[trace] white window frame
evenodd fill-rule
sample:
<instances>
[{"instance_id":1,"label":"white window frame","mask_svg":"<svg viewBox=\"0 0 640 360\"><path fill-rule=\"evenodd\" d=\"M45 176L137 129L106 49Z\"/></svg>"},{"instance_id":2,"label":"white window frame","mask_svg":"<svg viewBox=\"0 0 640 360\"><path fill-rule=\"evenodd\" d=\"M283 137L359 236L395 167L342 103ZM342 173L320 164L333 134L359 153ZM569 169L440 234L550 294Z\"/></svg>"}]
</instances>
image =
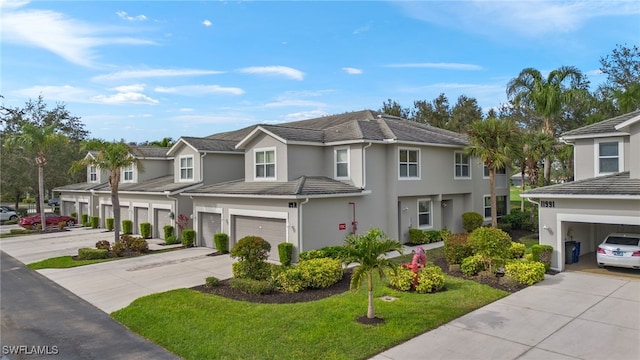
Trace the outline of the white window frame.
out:
<instances>
[{"instance_id":1,"label":"white window frame","mask_svg":"<svg viewBox=\"0 0 640 360\"><path fill-rule=\"evenodd\" d=\"M349 179L350 177L350 147L346 146L342 146L344 147L335 147L334 150L334 178L337 179ZM341 164L346 164L346 169L347 173L346 176L339 176L338 171L338 165L340 165ZM338 152L340 152L341 151L346 151L346 161L343 162L339 162L338 156Z\"/></svg>"},{"instance_id":2,"label":"white window frame","mask_svg":"<svg viewBox=\"0 0 640 360\"><path fill-rule=\"evenodd\" d=\"M253 169L254 181L276 181L277 177L277 155L275 147L270 147L266 148L260 148L254 149L253 154ZM261 165L265 167L264 172L265 176L258 177L256 169L258 165ZM258 153L264 153L265 162L261 164L258 164L256 158ZM266 166L273 165L274 170L273 172L273 176L267 176ZM273 157L274 161L271 163L266 162L268 152L273 152Z\"/></svg>"},{"instance_id":3,"label":"white window frame","mask_svg":"<svg viewBox=\"0 0 640 360\"><path fill-rule=\"evenodd\" d=\"M399 148L397 153L398 167L398 180L421 180L421 149L417 148L412 148L402 147ZM412 177L409 173L409 165L414 164L413 162L409 162L409 152L417 152L417 162L415 162L417 169L417 175ZM400 155L402 151L407 151L407 162L400 162ZM402 176L400 168L402 164L407 165L407 176Z\"/></svg>"},{"instance_id":4,"label":"white window frame","mask_svg":"<svg viewBox=\"0 0 640 360\"><path fill-rule=\"evenodd\" d=\"M186 155L184 156L180 156L178 160L178 166L179 170L178 173L179 181L194 181L195 166L194 155ZM187 161L190 159L191 161L191 165L185 164L183 167L183 160ZM183 178L183 170L185 170L187 176Z\"/></svg>"},{"instance_id":5,"label":"white window frame","mask_svg":"<svg viewBox=\"0 0 640 360\"><path fill-rule=\"evenodd\" d=\"M122 172L121 177L123 183L129 183L134 182L134 164L130 164L129 166L125 167L122 168ZM130 174L130 178L128 178L129 173Z\"/></svg>"},{"instance_id":6,"label":"white window frame","mask_svg":"<svg viewBox=\"0 0 640 360\"><path fill-rule=\"evenodd\" d=\"M487 220L491 220L491 198L490 194L488 195L484 195L483 198L483 217L485 221ZM505 211L506 213L502 215L498 214L498 218L507 214L508 212L508 204L506 203L508 199L506 195L496 195L497 205L498 203L498 198L503 197L505 198ZM488 218L486 215L488 209L489 210L489 214ZM488 206L487 204L487 200L489 204Z\"/></svg>"},{"instance_id":7,"label":"white window frame","mask_svg":"<svg viewBox=\"0 0 640 360\"><path fill-rule=\"evenodd\" d=\"M92 183L96 183L98 182L98 178L97 167L96 165L90 165L89 168L89 182Z\"/></svg>"},{"instance_id":8,"label":"white window frame","mask_svg":"<svg viewBox=\"0 0 640 360\"><path fill-rule=\"evenodd\" d=\"M417 220L418 228L422 229L426 229L433 228L433 203L432 199L428 198L424 198L422 199L418 199L416 204L417 206ZM427 224L421 224L420 221L420 215L422 214L428 214L429 216L429 223ZM426 212L421 212L420 209L420 203L425 201L429 202L428 203L428 211Z\"/></svg>"},{"instance_id":9,"label":"white window frame","mask_svg":"<svg viewBox=\"0 0 640 360\"><path fill-rule=\"evenodd\" d=\"M485 163L484 165L483 163L483 179L489 179L489 170ZM503 169L495 169L495 175L506 175L506 168L501 168Z\"/></svg>"},{"instance_id":10,"label":"white window frame","mask_svg":"<svg viewBox=\"0 0 640 360\"><path fill-rule=\"evenodd\" d=\"M471 156L468 155L461 151L455 151L454 154L454 179L471 179L472 177L471 164ZM457 170L460 165L460 167L464 166L465 164L468 169L468 176L458 176L457 174ZM458 155L465 156L467 157L467 161L466 164L461 162L459 164L458 159L457 160Z\"/></svg>"},{"instance_id":11,"label":"white window frame","mask_svg":"<svg viewBox=\"0 0 640 360\"><path fill-rule=\"evenodd\" d=\"M622 138L617 137L615 138L608 138L596 139L594 143L594 168L595 176L600 176L612 174L617 172L601 172L600 167L600 161L602 157L600 155L600 143L618 143L618 156L617 154L618 162L618 172L624 172L624 142ZM615 158L610 156L604 158Z\"/></svg>"}]
</instances>

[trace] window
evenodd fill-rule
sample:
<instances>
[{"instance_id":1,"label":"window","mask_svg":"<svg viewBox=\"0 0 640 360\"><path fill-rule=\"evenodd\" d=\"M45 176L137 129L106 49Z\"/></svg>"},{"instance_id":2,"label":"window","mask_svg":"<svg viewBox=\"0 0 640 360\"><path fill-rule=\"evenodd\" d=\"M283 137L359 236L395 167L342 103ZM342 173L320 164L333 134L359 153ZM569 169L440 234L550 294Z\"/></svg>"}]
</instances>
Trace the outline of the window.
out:
<instances>
[{"instance_id":1,"label":"window","mask_svg":"<svg viewBox=\"0 0 640 360\"><path fill-rule=\"evenodd\" d=\"M336 148L334 152L335 164L335 178L349 178L349 163L350 159L349 158L350 154L349 152L349 148Z\"/></svg>"},{"instance_id":2,"label":"window","mask_svg":"<svg viewBox=\"0 0 640 360\"><path fill-rule=\"evenodd\" d=\"M506 175L506 169L504 168L499 168L495 169L495 175ZM483 176L486 178L490 177L489 176L489 168L485 165L483 165L483 172L484 172Z\"/></svg>"},{"instance_id":3,"label":"window","mask_svg":"<svg viewBox=\"0 0 640 360\"><path fill-rule=\"evenodd\" d=\"M419 178L419 150L401 149L399 151L399 178Z\"/></svg>"},{"instance_id":4,"label":"window","mask_svg":"<svg viewBox=\"0 0 640 360\"><path fill-rule=\"evenodd\" d=\"M431 200L427 199L418 200L418 227L432 227L431 214L432 204Z\"/></svg>"},{"instance_id":5,"label":"window","mask_svg":"<svg viewBox=\"0 0 640 360\"><path fill-rule=\"evenodd\" d=\"M89 172L90 182L97 182L97 170L95 165L91 165L89 168Z\"/></svg>"},{"instance_id":6,"label":"window","mask_svg":"<svg viewBox=\"0 0 640 360\"><path fill-rule=\"evenodd\" d=\"M255 178L260 179L275 179L275 150L255 150Z\"/></svg>"},{"instance_id":7,"label":"window","mask_svg":"<svg viewBox=\"0 0 640 360\"><path fill-rule=\"evenodd\" d=\"M122 170L123 174L123 182L132 182L133 180L133 164L123 168Z\"/></svg>"},{"instance_id":8,"label":"window","mask_svg":"<svg viewBox=\"0 0 640 360\"><path fill-rule=\"evenodd\" d=\"M615 173L620 171L620 149L619 142L615 141L604 141L597 143L598 159L598 173L600 174Z\"/></svg>"},{"instance_id":9,"label":"window","mask_svg":"<svg viewBox=\"0 0 640 360\"><path fill-rule=\"evenodd\" d=\"M186 156L180 158L180 180L193 180L194 173L193 164L193 156Z\"/></svg>"},{"instance_id":10,"label":"window","mask_svg":"<svg viewBox=\"0 0 640 360\"><path fill-rule=\"evenodd\" d=\"M503 195L496 197L497 205L497 216L500 217L507 214L507 197ZM484 198L484 219L491 219L491 197L487 194Z\"/></svg>"},{"instance_id":11,"label":"window","mask_svg":"<svg viewBox=\"0 0 640 360\"><path fill-rule=\"evenodd\" d=\"M470 171L470 161L469 156L461 152L455 152L455 178L471 178Z\"/></svg>"}]
</instances>

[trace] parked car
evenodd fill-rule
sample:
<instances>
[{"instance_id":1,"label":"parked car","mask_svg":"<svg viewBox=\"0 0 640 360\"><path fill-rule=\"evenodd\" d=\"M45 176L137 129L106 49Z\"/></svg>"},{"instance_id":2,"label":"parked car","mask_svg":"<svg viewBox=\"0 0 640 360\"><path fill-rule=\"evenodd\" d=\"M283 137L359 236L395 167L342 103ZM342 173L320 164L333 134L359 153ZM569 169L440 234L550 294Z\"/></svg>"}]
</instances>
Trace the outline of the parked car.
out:
<instances>
[{"instance_id":1,"label":"parked car","mask_svg":"<svg viewBox=\"0 0 640 360\"><path fill-rule=\"evenodd\" d=\"M45 213L46 226L58 226L60 222L64 222L68 226L73 226L77 223L77 219L73 217L63 215L59 215L54 213ZM35 228L41 223L41 217L39 213L35 215L26 217L22 217L20 220L19 225L25 228Z\"/></svg>"},{"instance_id":2,"label":"parked car","mask_svg":"<svg viewBox=\"0 0 640 360\"><path fill-rule=\"evenodd\" d=\"M596 255L597 261L599 267L608 266L622 267L640 269L640 234L626 233L610 233L598 247Z\"/></svg>"},{"instance_id":3,"label":"parked car","mask_svg":"<svg viewBox=\"0 0 640 360\"><path fill-rule=\"evenodd\" d=\"M15 211L9 210L11 208L2 206L1 208L0 206L0 221L5 221L14 220L18 219L17 213Z\"/></svg>"},{"instance_id":4,"label":"parked car","mask_svg":"<svg viewBox=\"0 0 640 360\"><path fill-rule=\"evenodd\" d=\"M49 198L47 202L49 206L54 207L59 207L60 204L59 199L60 198Z\"/></svg>"},{"instance_id":5,"label":"parked car","mask_svg":"<svg viewBox=\"0 0 640 360\"><path fill-rule=\"evenodd\" d=\"M12 208L14 207L4 205L0 205L0 209L4 209L6 211L12 211L17 213L16 209Z\"/></svg>"}]
</instances>

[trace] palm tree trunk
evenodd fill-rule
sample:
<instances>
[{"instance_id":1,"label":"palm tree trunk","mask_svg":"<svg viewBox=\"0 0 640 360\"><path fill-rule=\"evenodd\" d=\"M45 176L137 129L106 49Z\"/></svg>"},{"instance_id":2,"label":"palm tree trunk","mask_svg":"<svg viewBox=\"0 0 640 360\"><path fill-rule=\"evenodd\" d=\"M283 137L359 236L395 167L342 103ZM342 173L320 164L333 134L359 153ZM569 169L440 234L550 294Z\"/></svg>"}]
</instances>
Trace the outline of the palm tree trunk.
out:
<instances>
[{"instance_id":1,"label":"palm tree trunk","mask_svg":"<svg viewBox=\"0 0 640 360\"><path fill-rule=\"evenodd\" d=\"M551 182L550 176L551 166L551 155L547 154L544 159L544 186L549 185ZM543 132L549 135L554 139L555 139L553 131L550 117L545 117L544 119Z\"/></svg>"},{"instance_id":2,"label":"palm tree trunk","mask_svg":"<svg viewBox=\"0 0 640 360\"><path fill-rule=\"evenodd\" d=\"M42 230L46 229L46 220L44 208L44 166L39 164L38 165L38 192L39 202L41 221Z\"/></svg>"},{"instance_id":3,"label":"palm tree trunk","mask_svg":"<svg viewBox=\"0 0 640 360\"><path fill-rule=\"evenodd\" d=\"M367 275L368 285L368 305L367 318L372 319L375 317L374 311L373 292L373 272L369 271Z\"/></svg>"},{"instance_id":4,"label":"palm tree trunk","mask_svg":"<svg viewBox=\"0 0 640 360\"><path fill-rule=\"evenodd\" d=\"M119 168L111 171L110 177L111 197L112 208L114 220L114 244L120 241L121 218L118 192L120 171Z\"/></svg>"},{"instance_id":5,"label":"palm tree trunk","mask_svg":"<svg viewBox=\"0 0 640 360\"><path fill-rule=\"evenodd\" d=\"M525 189L525 167L523 164L521 167L521 194L524 193ZM523 213L524 211L524 199L521 195L520 199L521 199L520 209Z\"/></svg>"},{"instance_id":6,"label":"palm tree trunk","mask_svg":"<svg viewBox=\"0 0 640 360\"><path fill-rule=\"evenodd\" d=\"M490 192L491 210L491 224L493 228L497 228L497 200L495 186L495 170L492 166L489 169Z\"/></svg>"}]
</instances>

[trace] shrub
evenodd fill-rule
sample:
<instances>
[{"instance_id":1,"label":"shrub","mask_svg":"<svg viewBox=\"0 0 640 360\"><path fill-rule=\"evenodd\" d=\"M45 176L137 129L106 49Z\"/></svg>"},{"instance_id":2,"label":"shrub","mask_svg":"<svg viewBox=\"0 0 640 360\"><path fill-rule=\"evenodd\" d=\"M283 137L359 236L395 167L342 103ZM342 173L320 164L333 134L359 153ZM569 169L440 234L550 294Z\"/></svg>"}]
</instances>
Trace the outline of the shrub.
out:
<instances>
[{"instance_id":1,"label":"shrub","mask_svg":"<svg viewBox=\"0 0 640 360\"><path fill-rule=\"evenodd\" d=\"M113 231L114 229L114 218L106 218L105 220L105 224L108 231Z\"/></svg>"},{"instance_id":2,"label":"shrub","mask_svg":"<svg viewBox=\"0 0 640 360\"><path fill-rule=\"evenodd\" d=\"M269 242L258 236L245 236L235 244L230 253L232 257L237 258L241 261L263 261L267 259L271 246Z\"/></svg>"},{"instance_id":3,"label":"shrub","mask_svg":"<svg viewBox=\"0 0 640 360\"><path fill-rule=\"evenodd\" d=\"M515 280L520 284L531 285L544 280L545 267L542 263L538 262L513 261L506 264L505 269L505 275Z\"/></svg>"},{"instance_id":4,"label":"shrub","mask_svg":"<svg viewBox=\"0 0 640 360\"><path fill-rule=\"evenodd\" d=\"M444 228L440 230L439 231L439 239L435 242L440 241L442 241L448 236L452 234L452 233L449 229L445 228Z\"/></svg>"},{"instance_id":5,"label":"shrub","mask_svg":"<svg viewBox=\"0 0 640 360\"><path fill-rule=\"evenodd\" d=\"M66 224L66 222L64 221L62 221L58 223L58 228L59 230L63 230L65 228Z\"/></svg>"},{"instance_id":6,"label":"shrub","mask_svg":"<svg viewBox=\"0 0 640 360\"><path fill-rule=\"evenodd\" d=\"M474 212L467 212L462 214L463 224L463 228L469 233L473 232L476 229L482 226L484 220L481 214Z\"/></svg>"},{"instance_id":7,"label":"shrub","mask_svg":"<svg viewBox=\"0 0 640 360\"><path fill-rule=\"evenodd\" d=\"M95 245L96 248L99 249L105 249L109 251L111 247L111 245L109 241L105 240L99 240Z\"/></svg>"},{"instance_id":8,"label":"shrub","mask_svg":"<svg viewBox=\"0 0 640 360\"><path fill-rule=\"evenodd\" d=\"M288 266L291 265L293 254L293 244L291 243L279 243L278 246L278 251L280 263L284 266Z\"/></svg>"},{"instance_id":9,"label":"shrub","mask_svg":"<svg viewBox=\"0 0 640 360\"><path fill-rule=\"evenodd\" d=\"M512 242L511 244L510 253L511 254L510 258L513 259L519 259L523 257L525 252L526 247L524 244L516 242Z\"/></svg>"},{"instance_id":10,"label":"shrub","mask_svg":"<svg viewBox=\"0 0 640 360\"><path fill-rule=\"evenodd\" d=\"M444 239L444 251L445 257L449 265L456 264L460 264L464 258L471 256L473 254L471 246L468 241L468 234L464 233L460 233L456 234L451 234Z\"/></svg>"},{"instance_id":11,"label":"shrub","mask_svg":"<svg viewBox=\"0 0 640 360\"><path fill-rule=\"evenodd\" d=\"M316 258L330 258L334 259L339 260L346 258L347 254L344 246L330 246L328 247L324 247L320 249L310 250L300 253L299 256L300 261L313 259Z\"/></svg>"},{"instance_id":12,"label":"shrub","mask_svg":"<svg viewBox=\"0 0 640 360\"><path fill-rule=\"evenodd\" d=\"M10 229L10 234L15 234L13 235L22 234L29 234L33 231L29 229Z\"/></svg>"},{"instance_id":13,"label":"shrub","mask_svg":"<svg viewBox=\"0 0 640 360\"><path fill-rule=\"evenodd\" d=\"M192 229L186 229L182 231L182 245L185 247L191 247L194 245L196 232Z\"/></svg>"},{"instance_id":14,"label":"shrub","mask_svg":"<svg viewBox=\"0 0 640 360\"><path fill-rule=\"evenodd\" d=\"M123 255L123 254L127 249L127 248L126 244L122 241L121 241L113 244L111 248L111 252L115 255L119 257Z\"/></svg>"},{"instance_id":15,"label":"shrub","mask_svg":"<svg viewBox=\"0 0 640 360\"><path fill-rule=\"evenodd\" d=\"M507 223L498 223L497 226L497 228L503 231L508 233L509 232L513 229L512 228L511 224Z\"/></svg>"},{"instance_id":16,"label":"shrub","mask_svg":"<svg viewBox=\"0 0 640 360\"><path fill-rule=\"evenodd\" d=\"M227 234L225 233L215 233L213 237L214 243L218 252L223 253L228 253L229 251L229 238Z\"/></svg>"},{"instance_id":17,"label":"shrub","mask_svg":"<svg viewBox=\"0 0 640 360\"><path fill-rule=\"evenodd\" d=\"M413 228L409 228L409 243L413 245L417 245L424 244L428 242L428 240L424 231L420 229Z\"/></svg>"},{"instance_id":18,"label":"shrub","mask_svg":"<svg viewBox=\"0 0 640 360\"><path fill-rule=\"evenodd\" d=\"M140 234L142 238L146 239L151 238L151 224L148 222L143 222L139 224L140 228Z\"/></svg>"},{"instance_id":19,"label":"shrub","mask_svg":"<svg viewBox=\"0 0 640 360\"><path fill-rule=\"evenodd\" d=\"M78 249L78 256L77 256L79 260L84 260L103 259L107 258L108 254L108 250L104 249L83 248L79 248L81 249Z\"/></svg>"},{"instance_id":20,"label":"shrub","mask_svg":"<svg viewBox=\"0 0 640 360\"><path fill-rule=\"evenodd\" d=\"M233 278L229 280L229 285L233 288L242 291L246 293L257 295L262 295L272 293L274 289L270 282L266 281L262 281L246 278Z\"/></svg>"},{"instance_id":21,"label":"shrub","mask_svg":"<svg viewBox=\"0 0 640 360\"><path fill-rule=\"evenodd\" d=\"M177 240L179 239L174 235L172 235L165 238L165 244L168 245L177 244L181 242Z\"/></svg>"},{"instance_id":22,"label":"shrub","mask_svg":"<svg viewBox=\"0 0 640 360\"><path fill-rule=\"evenodd\" d=\"M405 268L399 265L394 274L392 271L387 271L386 275L389 281L390 286L401 291L409 291L412 289L415 275L412 270Z\"/></svg>"},{"instance_id":23,"label":"shrub","mask_svg":"<svg viewBox=\"0 0 640 360\"><path fill-rule=\"evenodd\" d=\"M521 229L525 229L527 224L531 220L529 220L531 216L530 212L526 211L522 211L519 209L516 208L512 209L510 214L501 217L501 222L506 223L511 225L511 229L517 230Z\"/></svg>"},{"instance_id":24,"label":"shrub","mask_svg":"<svg viewBox=\"0 0 640 360\"><path fill-rule=\"evenodd\" d=\"M286 292L295 293L302 291L307 287L307 284L302 271L298 266L294 266L278 273L273 276L274 283L281 289Z\"/></svg>"},{"instance_id":25,"label":"shrub","mask_svg":"<svg viewBox=\"0 0 640 360\"><path fill-rule=\"evenodd\" d=\"M163 239L167 240L169 237L174 235L174 227L170 225L165 225L163 228Z\"/></svg>"},{"instance_id":26,"label":"shrub","mask_svg":"<svg viewBox=\"0 0 640 360\"><path fill-rule=\"evenodd\" d=\"M75 212L73 212L69 215L72 217L77 218L77 213Z\"/></svg>"},{"instance_id":27,"label":"shrub","mask_svg":"<svg viewBox=\"0 0 640 360\"><path fill-rule=\"evenodd\" d=\"M89 218L88 214L82 214L81 216L81 220L82 226L88 227L89 225Z\"/></svg>"},{"instance_id":28,"label":"shrub","mask_svg":"<svg viewBox=\"0 0 640 360\"><path fill-rule=\"evenodd\" d=\"M424 231L426 239L427 239L427 243L434 243L439 241L442 239L441 236L441 232L438 230L426 230L428 231Z\"/></svg>"},{"instance_id":29,"label":"shrub","mask_svg":"<svg viewBox=\"0 0 640 360\"><path fill-rule=\"evenodd\" d=\"M484 258L485 266L491 271L492 269L492 259L497 258L505 259L510 257L511 242L511 237L502 230L488 227L480 227L473 231L469 236L469 241L475 253L480 255Z\"/></svg>"},{"instance_id":30,"label":"shrub","mask_svg":"<svg viewBox=\"0 0 640 360\"><path fill-rule=\"evenodd\" d=\"M99 224L100 220L98 216L92 216L90 222L91 220L91 226L94 230L95 229L99 228Z\"/></svg>"},{"instance_id":31,"label":"shrub","mask_svg":"<svg viewBox=\"0 0 640 360\"><path fill-rule=\"evenodd\" d=\"M129 249L136 252L143 253L148 251L148 244L146 240L140 237L134 237L132 239L128 245Z\"/></svg>"},{"instance_id":32,"label":"shrub","mask_svg":"<svg viewBox=\"0 0 640 360\"><path fill-rule=\"evenodd\" d=\"M460 265L460 269L462 273L468 276L472 276L476 275L481 271L485 270L485 265L484 260L482 256L478 254L465 258Z\"/></svg>"},{"instance_id":33,"label":"shrub","mask_svg":"<svg viewBox=\"0 0 640 360\"><path fill-rule=\"evenodd\" d=\"M264 261L237 261L232 264L232 273L235 278L245 278L257 280L265 280L271 277L271 265Z\"/></svg>"},{"instance_id":34,"label":"shrub","mask_svg":"<svg viewBox=\"0 0 640 360\"><path fill-rule=\"evenodd\" d=\"M212 276L205 278L205 285L208 287L214 287L219 285L220 284L220 280L216 277Z\"/></svg>"},{"instance_id":35,"label":"shrub","mask_svg":"<svg viewBox=\"0 0 640 360\"><path fill-rule=\"evenodd\" d=\"M418 274L418 284L416 287L416 292L424 294L425 293L430 293L442 290L444 287L445 282L445 278L440 267L431 265L427 265L426 267L421 270Z\"/></svg>"},{"instance_id":36,"label":"shrub","mask_svg":"<svg viewBox=\"0 0 640 360\"><path fill-rule=\"evenodd\" d=\"M339 260L328 258L320 258L302 261L295 266L286 268L272 275L274 282L283 290L289 292L298 292L307 289L315 289L326 288L341 280L343 276L342 266Z\"/></svg>"},{"instance_id":37,"label":"shrub","mask_svg":"<svg viewBox=\"0 0 640 360\"><path fill-rule=\"evenodd\" d=\"M313 249L315 250L311 250L305 251L299 254L299 260L302 261L314 259L319 258L326 258L326 252L320 249Z\"/></svg>"},{"instance_id":38,"label":"shrub","mask_svg":"<svg viewBox=\"0 0 640 360\"><path fill-rule=\"evenodd\" d=\"M549 271L551 264L551 256L553 252L553 247L548 245L542 245L536 244L531 247L532 260L542 263L545 267L545 271Z\"/></svg>"},{"instance_id":39,"label":"shrub","mask_svg":"<svg viewBox=\"0 0 640 360\"><path fill-rule=\"evenodd\" d=\"M122 220L122 232L125 234L132 234L133 232L133 221L131 220Z\"/></svg>"}]
</instances>

